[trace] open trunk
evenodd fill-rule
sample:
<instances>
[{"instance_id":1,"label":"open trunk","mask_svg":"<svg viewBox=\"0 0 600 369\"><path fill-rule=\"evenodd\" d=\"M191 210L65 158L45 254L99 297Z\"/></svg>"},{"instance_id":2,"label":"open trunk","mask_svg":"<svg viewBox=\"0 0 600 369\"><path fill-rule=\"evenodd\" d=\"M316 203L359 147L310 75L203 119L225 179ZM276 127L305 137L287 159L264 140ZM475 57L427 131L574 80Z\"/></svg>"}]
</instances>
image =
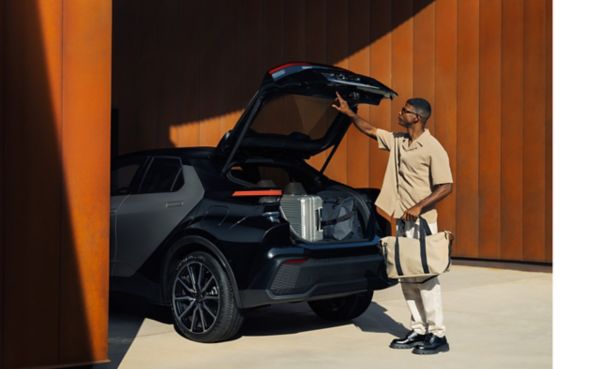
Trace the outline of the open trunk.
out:
<instances>
[{"instance_id":1,"label":"open trunk","mask_svg":"<svg viewBox=\"0 0 600 369\"><path fill-rule=\"evenodd\" d=\"M332 108L337 93L344 97L354 110L358 104L378 105L382 99L392 98L398 94L375 79L333 66L310 63L288 63L272 69L266 74L257 92L232 130L225 135L217 147L218 151L227 156L222 172L224 173L239 154L248 157L286 157L300 159L307 159L332 147L332 156L351 123L349 118Z\"/></svg>"},{"instance_id":2,"label":"open trunk","mask_svg":"<svg viewBox=\"0 0 600 369\"><path fill-rule=\"evenodd\" d=\"M277 204L278 213L272 215L279 217L280 221L290 223L290 234L296 242L306 243L355 242L364 241L372 238L374 230L372 209L369 205L367 197L348 187L332 182L321 176L313 168L307 169L308 165L292 166L258 163L235 164L227 174L230 179L248 188L279 189L283 190L281 196L261 198L261 202Z\"/></svg>"}]
</instances>

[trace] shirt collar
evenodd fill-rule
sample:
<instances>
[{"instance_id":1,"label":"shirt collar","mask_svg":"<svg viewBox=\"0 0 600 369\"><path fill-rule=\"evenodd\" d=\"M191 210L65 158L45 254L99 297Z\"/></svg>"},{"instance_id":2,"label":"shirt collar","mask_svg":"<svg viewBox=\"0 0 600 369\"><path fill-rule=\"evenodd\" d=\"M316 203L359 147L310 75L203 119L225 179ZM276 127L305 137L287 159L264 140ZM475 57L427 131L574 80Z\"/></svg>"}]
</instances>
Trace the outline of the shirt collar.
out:
<instances>
[{"instance_id":1,"label":"shirt collar","mask_svg":"<svg viewBox=\"0 0 600 369\"><path fill-rule=\"evenodd\" d=\"M425 129L423 133L415 140L413 141L411 146L409 148L409 142L410 138L407 133L404 137L402 144L405 150L413 150L417 148L418 147L422 147L424 146L424 142L430 134L429 130Z\"/></svg>"}]
</instances>

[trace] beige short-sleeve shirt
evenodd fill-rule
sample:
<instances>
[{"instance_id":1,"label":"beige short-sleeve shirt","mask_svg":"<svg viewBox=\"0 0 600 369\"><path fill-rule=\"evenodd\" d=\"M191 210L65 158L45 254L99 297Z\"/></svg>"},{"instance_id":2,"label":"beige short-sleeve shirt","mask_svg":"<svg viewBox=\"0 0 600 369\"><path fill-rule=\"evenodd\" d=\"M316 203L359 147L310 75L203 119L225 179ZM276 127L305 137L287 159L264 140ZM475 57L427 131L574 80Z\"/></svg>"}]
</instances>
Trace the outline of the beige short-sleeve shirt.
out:
<instances>
[{"instance_id":1,"label":"beige short-sleeve shirt","mask_svg":"<svg viewBox=\"0 0 600 369\"><path fill-rule=\"evenodd\" d=\"M448 155L438 140L433 137L427 129L415 140L409 146L409 136L406 134L378 129L376 133L379 148L390 152L381 191L376 201L376 205L389 215L395 218L400 218L405 211L431 194L435 185L453 183ZM436 209L430 209L420 215L429 222L437 222L437 213Z\"/></svg>"}]
</instances>

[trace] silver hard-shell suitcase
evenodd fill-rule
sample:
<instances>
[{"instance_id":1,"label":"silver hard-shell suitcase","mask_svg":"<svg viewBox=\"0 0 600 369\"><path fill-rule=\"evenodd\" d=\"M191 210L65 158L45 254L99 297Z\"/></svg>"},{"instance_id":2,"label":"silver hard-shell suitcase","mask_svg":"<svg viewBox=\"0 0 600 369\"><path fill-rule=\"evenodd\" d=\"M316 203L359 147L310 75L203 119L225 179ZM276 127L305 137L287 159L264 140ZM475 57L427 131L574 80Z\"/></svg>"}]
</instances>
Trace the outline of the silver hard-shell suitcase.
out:
<instances>
[{"instance_id":1,"label":"silver hard-shell suitcase","mask_svg":"<svg viewBox=\"0 0 600 369\"><path fill-rule=\"evenodd\" d=\"M323 231L321 225L321 221L323 205L323 201L319 196L311 195L286 195L281 196L280 205L282 216L289 222L292 233L297 237L308 242L315 242L323 240Z\"/></svg>"}]
</instances>

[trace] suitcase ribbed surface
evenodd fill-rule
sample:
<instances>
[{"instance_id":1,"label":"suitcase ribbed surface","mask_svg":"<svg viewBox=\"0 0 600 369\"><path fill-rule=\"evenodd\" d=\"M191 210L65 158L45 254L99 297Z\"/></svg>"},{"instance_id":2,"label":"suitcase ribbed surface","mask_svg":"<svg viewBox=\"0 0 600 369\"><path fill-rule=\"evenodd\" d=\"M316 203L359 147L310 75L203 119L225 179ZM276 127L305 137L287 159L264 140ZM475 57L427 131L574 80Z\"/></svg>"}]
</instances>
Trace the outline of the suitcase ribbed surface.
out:
<instances>
[{"instance_id":1,"label":"suitcase ribbed surface","mask_svg":"<svg viewBox=\"0 0 600 369\"><path fill-rule=\"evenodd\" d=\"M323 205L322 199L318 196L310 195L283 195L280 202L282 214L289 223L294 233L299 237L309 242L315 242L323 240L323 231L321 228L321 216Z\"/></svg>"}]
</instances>

